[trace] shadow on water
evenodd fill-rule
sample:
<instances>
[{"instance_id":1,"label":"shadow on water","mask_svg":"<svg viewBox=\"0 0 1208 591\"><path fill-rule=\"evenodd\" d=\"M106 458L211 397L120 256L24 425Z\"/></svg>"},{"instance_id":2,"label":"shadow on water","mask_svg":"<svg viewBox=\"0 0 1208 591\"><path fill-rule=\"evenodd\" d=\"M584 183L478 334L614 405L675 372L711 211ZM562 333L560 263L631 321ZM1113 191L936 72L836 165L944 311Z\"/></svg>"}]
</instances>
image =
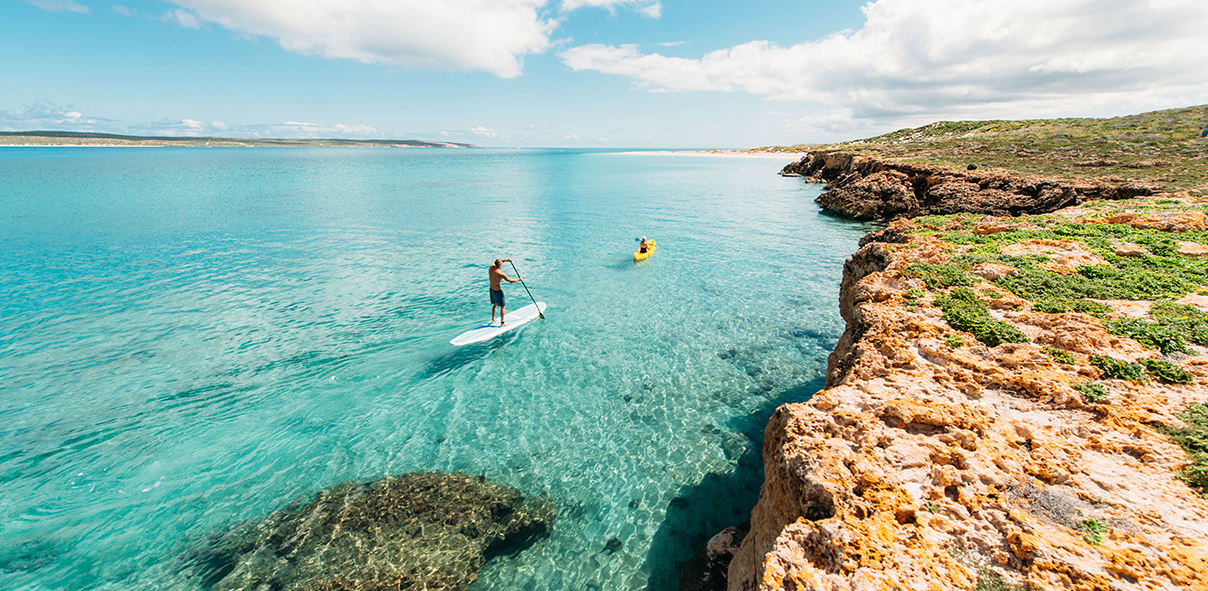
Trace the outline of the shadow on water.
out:
<instances>
[{"instance_id":1,"label":"shadow on water","mask_svg":"<svg viewBox=\"0 0 1208 591\"><path fill-rule=\"evenodd\" d=\"M646 589L650 591L675 591L678 586L682 567L710 538L724 529L748 521L763 482L762 450L765 426L777 407L785 403L804 401L826 385L824 378L805 382L784 391L749 415L732 419L726 426L730 431L715 428L709 431L718 436L728 458L736 462L731 472L708 474L699 484L682 486L667 508L665 519L654 536L644 567L649 574Z\"/></svg>"},{"instance_id":2,"label":"shadow on water","mask_svg":"<svg viewBox=\"0 0 1208 591\"><path fill-rule=\"evenodd\" d=\"M506 346L516 339L523 332L520 330L515 330L488 341L453 348L453 350L429 361L416 375L416 379L422 380L442 376L484 359L495 351Z\"/></svg>"}]
</instances>

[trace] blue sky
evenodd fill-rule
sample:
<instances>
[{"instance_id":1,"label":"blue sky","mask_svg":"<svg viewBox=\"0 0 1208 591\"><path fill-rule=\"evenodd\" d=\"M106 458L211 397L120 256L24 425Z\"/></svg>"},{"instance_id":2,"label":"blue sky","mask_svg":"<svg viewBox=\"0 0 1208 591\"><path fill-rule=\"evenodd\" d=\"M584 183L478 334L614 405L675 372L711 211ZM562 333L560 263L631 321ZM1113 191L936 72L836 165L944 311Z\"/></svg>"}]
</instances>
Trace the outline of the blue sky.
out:
<instances>
[{"instance_id":1,"label":"blue sky","mask_svg":"<svg viewBox=\"0 0 1208 591\"><path fill-rule=\"evenodd\" d=\"M92 0L0 0L0 130L52 129L137 134L442 139L491 146L718 148L823 142L863 137L938 120L1113 115L1208 103L1208 3L1201 0L803 0L793 2L686 0L202 0L100 2Z\"/></svg>"}]
</instances>

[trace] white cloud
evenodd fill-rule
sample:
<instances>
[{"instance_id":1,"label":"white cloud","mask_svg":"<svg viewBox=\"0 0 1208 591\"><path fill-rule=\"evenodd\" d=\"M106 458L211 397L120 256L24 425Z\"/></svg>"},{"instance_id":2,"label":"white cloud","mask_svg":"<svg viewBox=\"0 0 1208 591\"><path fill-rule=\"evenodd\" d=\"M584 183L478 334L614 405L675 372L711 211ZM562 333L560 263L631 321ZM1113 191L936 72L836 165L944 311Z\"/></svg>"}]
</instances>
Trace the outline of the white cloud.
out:
<instances>
[{"instance_id":1,"label":"white cloud","mask_svg":"<svg viewBox=\"0 0 1208 591\"><path fill-rule=\"evenodd\" d=\"M686 41L673 41L671 42L662 42L656 43L653 45L664 47L673 47L683 45L687 43Z\"/></svg>"},{"instance_id":2,"label":"white cloud","mask_svg":"<svg viewBox=\"0 0 1208 591\"><path fill-rule=\"evenodd\" d=\"M81 112L70 110L70 106L64 108L48 100L39 100L28 108L0 111L0 131L33 131L38 130L96 132L111 132L115 125L114 120L84 116Z\"/></svg>"},{"instance_id":3,"label":"white cloud","mask_svg":"<svg viewBox=\"0 0 1208 591\"><path fill-rule=\"evenodd\" d=\"M657 0L562 0L561 5L563 10L570 11L585 7L604 8L614 15L618 8L626 7L633 9L646 18L658 19L661 15L661 3Z\"/></svg>"},{"instance_id":4,"label":"white cloud","mask_svg":"<svg viewBox=\"0 0 1208 591\"><path fill-rule=\"evenodd\" d=\"M874 0L863 8L867 20L861 30L838 32L819 40L783 48L767 41L754 41L690 59L643 53L636 46L583 45L558 54L574 70L592 70L632 78L636 86L652 91L745 91L776 100L814 101L835 109L812 123L827 126L840 119L892 121L961 115L978 117L1035 116L1091 112L1098 108L1140 110L1208 101L1208 44L1202 41L1208 26L1208 3L1201 0L1017 0Z\"/></svg>"},{"instance_id":5,"label":"white cloud","mask_svg":"<svg viewBox=\"0 0 1208 591\"><path fill-rule=\"evenodd\" d=\"M86 6L77 3L72 0L19 0L26 3L45 10L53 12L62 12L66 11L84 14L90 13L90 9Z\"/></svg>"},{"instance_id":6,"label":"white cloud","mask_svg":"<svg viewBox=\"0 0 1208 591\"><path fill-rule=\"evenodd\" d=\"M470 129L470 132L479 137L486 137L493 138L498 136L497 131L483 127L475 127Z\"/></svg>"},{"instance_id":7,"label":"white cloud","mask_svg":"<svg viewBox=\"0 0 1208 591\"><path fill-rule=\"evenodd\" d=\"M137 13L132 9L126 6L122 5L114 5L112 8L114 11L125 16L132 17L137 17Z\"/></svg>"},{"instance_id":8,"label":"white cloud","mask_svg":"<svg viewBox=\"0 0 1208 591\"><path fill-rule=\"evenodd\" d=\"M201 22L197 15L187 10L178 9L169 11L163 15L162 20L174 23L182 27L192 29L201 29Z\"/></svg>"},{"instance_id":9,"label":"white cloud","mask_svg":"<svg viewBox=\"0 0 1208 591\"><path fill-rule=\"evenodd\" d=\"M215 23L233 31L276 39L283 48L305 54L383 64L409 69L429 69L463 71L482 71L508 78L521 74L524 55L544 52L550 45L549 35L558 23L540 15L546 0L257 0L171 0L177 5L188 10L202 21Z\"/></svg>"},{"instance_id":10,"label":"white cloud","mask_svg":"<svg viewBox=\"0 0 1208 591\"><path fill-rule=\"evenodd\" d=\"M233 136L249 135L253 137L266 138L290 138L313 139L342 138L369 139L382 136L375 128L365 125L354 125L342 124L326 125L304 122L287 121L283 123L238 126L226 128L224 135Z\"/></svg>"}]
</instances>

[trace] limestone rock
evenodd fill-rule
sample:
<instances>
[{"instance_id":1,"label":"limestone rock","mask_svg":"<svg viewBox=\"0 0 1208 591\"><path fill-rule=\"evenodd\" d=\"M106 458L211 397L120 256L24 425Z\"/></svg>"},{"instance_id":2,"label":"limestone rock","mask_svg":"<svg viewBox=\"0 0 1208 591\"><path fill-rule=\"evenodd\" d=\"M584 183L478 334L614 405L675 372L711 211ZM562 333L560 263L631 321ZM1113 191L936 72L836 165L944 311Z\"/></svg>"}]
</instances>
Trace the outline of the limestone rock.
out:
<instances>
[{"instance_id":1,"label":"limestone rock","mask_svg":"<svg viewBox=\"0 0 1208 591\"><path fill-rule=\"evenodd\" d=\"M1117 245L1115 251L1118 256L1144 256L1150 254L1148 249L1141 245L1130 243L1122 243Z\"/></svg>"},{"instance_id":2,"label":"limestone rock","mask_svg":"<svg viewBox=\"0 0 1208 591\"><path fill-rule=\"evenodd\" d=\"M1208 257L1208 246L1194 242L1182 241L1178 241L1178 253L1186 256L1197 257Z\"/></svg>"},{"instance_id":3,"label":"limestone rock","mask_svg":"<svg viewBox=\"0 0 1208 591\"><path fill-rule=\"evenodd\" d=\"M1202 231L1208 228L1208 223L1203 212L1197 211L1167 211L1148 214L1140 214L1129 212L1117 214L1108 218L1108 223L1126 224L1139 229L1154 229L1169 232Z\"/></svg>"},{"instance_id":4,"label":"limestone rock","mask_svg":"<svg viewBox=\"0 0 1208 591\"><path fill-rule=\"evenodd\" d=\"M1027 334L1033 342L988 347L973 341L953 348L948 337L959 336L930 305L907 307L901 271L914 260L942 263L953 252L929 237L901 233L910 248L874 239L866 242L846 263L839 307L848 327L829 360L827 386L807 402L779 407L769 422L764 442L765 483L751 517L751 529L728 568L730 591L802 589L840 591L989 589L1012 586L1044 590L1208 589L1208 502L1174 477L1187 455L1151 425L1176 423L1173 412L1193 402L1208 402L1208 359L1196 356L1179 360L1197 379L1190 386L1110 380L1110 403L1089 403L1072 384L1099 378L1087 355L1105 355L1131 360L1154 355L1135 341L1110 334L1096 318L1078 313L1048 314L1026 310L992 311ZM1074 245L1055 241L1022 246L1062 256L1067 267L1089 262ZM1091 545L1079 527L1090 518L1109 526L1099 545ZM1043 347L1063 349L1075 358L1076 364L1055 362Z\"/></svg>"},{"instance_id":5,"label":"limestone rock","mask_svg":"<svg viewBox=\"0 0 1208 591\"><path fill-rule=\"evenodd\" d=\"M866 156L824 150L805 153L800 161L785 166L780 174L787 176L802 176L816 182L827 182L828 188L816 201L826 210L840 216L864 220L884 220L933 214L978 213L997 216L1045 213L1071 207L1091 199L1125 199L1153 194L1155 188L1119 179L1111 183L1063 183L1041 178L1019 178L972 168L956 170L934 166L884 161Z\"/></svg>"},{"instance_id":6,"label":"limestone rock","mask_svg":"<svg viewBox=\"0 0 1208 591\"><path fill-rule=\"evenodd\" d=\"M1081 266L1104 264L1105 260L1089 250L1084 243L1074 240L1028 240L1006 246L1002 250L1003 254L1018 255L1041 255L1049 257L1049 262L1040 266L1055 273L1066 274L1072 274L1077 272L1077 268Z\"/></svg>"},{"instance_id":7,"label":"limestone rock","mask_svg":"<svg viewBox=\"0 0 1208 591\"><path fill-rule=\"evenodd\" d=\"M1004 277L1016 274L1017 270L1013 267L1006 265L995 263L979 263L972 268L972 273L985 279L991 281L995 281Z\"/></svg>"},{"instance_id":8,"label":"limestone rock","mask_svg":"<svg viewBox=\"0 0 1208 591\"><path fill-rule=\"evenodd\" d=\"M846 217L861 220L888 219L897 215L909 213L917 209L918 203L904 173L893 171L882 171L855 178L842 180L826 193L825 207L829 210L839 212Z\"/></svg>"}]
</instances>

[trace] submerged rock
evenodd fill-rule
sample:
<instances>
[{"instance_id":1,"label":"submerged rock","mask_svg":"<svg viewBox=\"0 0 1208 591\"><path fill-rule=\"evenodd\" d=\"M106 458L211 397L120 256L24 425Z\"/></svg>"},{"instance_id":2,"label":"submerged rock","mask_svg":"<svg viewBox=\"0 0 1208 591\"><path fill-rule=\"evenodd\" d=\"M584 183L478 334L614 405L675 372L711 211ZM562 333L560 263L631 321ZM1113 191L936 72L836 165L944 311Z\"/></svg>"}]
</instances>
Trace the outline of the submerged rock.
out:
<instances>
[{"instance_id":1,"label":"submerged rock","mask_svg":"<svg viewBox=\"0 0 1208 591\"><path fill-rule=\"evenodd\" d=\"M221 578L211 588L216 591L255 590L305 590L464 589L477 579L480 568L493 556L518 552L551 531L556 510L546 495L526 500L517 489L463 474L433 473L409 473L366 483L344 482L274 512L262 522L249 524L220 537L203 556L211 573L206 583Z\"/></svg>"},{"instance_id":2,"label":"submerged rock","mask_svg":"<svg viewBox=\"0 0 1208 591\"><path fill-rule=\"evenodd\" d=\"M710 539L706 545L700 548L690 560L683 565L678 591L724 591L727 587L727 572L734 555L738 553L742 541L750 529L750 522L745 522L739 525L727 528Z\"/></svg>"}]
</instances>

